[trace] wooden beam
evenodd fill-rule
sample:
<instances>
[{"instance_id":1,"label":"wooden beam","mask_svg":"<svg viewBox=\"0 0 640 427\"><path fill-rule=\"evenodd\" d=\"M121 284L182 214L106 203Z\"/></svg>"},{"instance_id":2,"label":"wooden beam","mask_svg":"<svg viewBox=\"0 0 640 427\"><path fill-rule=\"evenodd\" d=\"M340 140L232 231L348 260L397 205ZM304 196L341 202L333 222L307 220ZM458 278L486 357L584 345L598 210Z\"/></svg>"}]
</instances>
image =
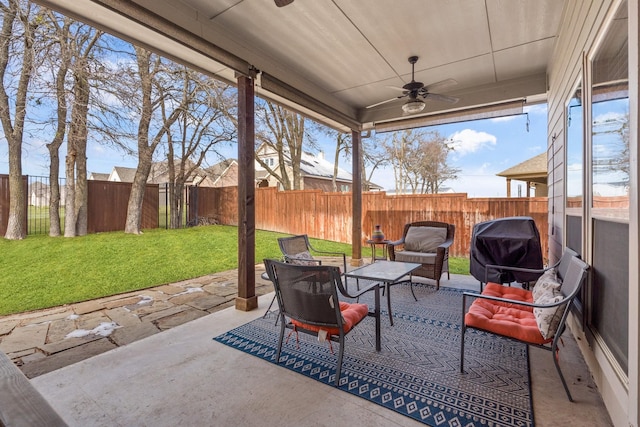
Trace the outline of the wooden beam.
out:
<instances>
[{"instance_id":1,"label":"wooden beam","mask_svg":"<svg viewBox=\"0 0 640 427\"><path fill-rule=\"evenodd\" d=\"M362 266L362 174L362 156L361 135L360 131L353 130L352 133L352 222L352 253L351 266Z\"/></svg>"},{"instance_id":2,"label":"wooden beam","mask_svg":"<svg viewBox=\"0 0 640 427\"><path fill-rule=\"evenodd\" d=\"M68 425L5 354L0 351L0 426L41 426L62 427Z\"/></svg>"},{"instance_id":3,"label":"wooden beam","mask_svg":"<svg viewBox=\"0 0 640 427\"><path fill-rule=\"evenodd\" d=\"M238 83L238 233L238 294L235 305L237 310L248 311L258 307L255 291L255 167L254 163L255 147L255 130L254 89L254 79L244 76L238 76Z\"/></svg>"}]
</instances>

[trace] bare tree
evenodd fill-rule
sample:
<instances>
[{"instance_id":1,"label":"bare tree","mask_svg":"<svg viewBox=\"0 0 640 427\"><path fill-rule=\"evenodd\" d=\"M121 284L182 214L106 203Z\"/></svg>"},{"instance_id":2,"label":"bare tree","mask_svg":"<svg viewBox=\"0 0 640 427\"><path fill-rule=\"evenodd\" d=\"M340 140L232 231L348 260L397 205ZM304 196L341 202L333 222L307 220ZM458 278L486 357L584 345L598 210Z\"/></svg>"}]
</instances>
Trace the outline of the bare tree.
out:
<instances>
[{"instance_id":1,"label":"bare tree","mask_svg":"<svg viewBox=\"0 0 640 427\"><path fill-rule=\"evenodd\" d=\"M416 130L406 130L396 134L382 143L394 170L396 192L400 194L410 189L412 193L437 193L444 181L456 179L459 170L447 165L448 154L452 149L437 131L431 132Z\"/></svg>"},{"instance_id":2,"label":"bare tree","mask_svg":"<svg viewBox=\"0 0 640 427\"><path fill-rule=\"evenodd\" d=\"M64 140L66 133L68 104L67 106L67 98L66 81L71 61L71 50L69 45L72 21L69 17L61 19L50 10L46 15L48 23L53 30L54 43L58 45L58 54L50 56L49 59L53 59L51 66L54 76L53 81L56 100L54 134L51 142L46 144L50 155L49 176L50 189L49 206L49 235L56 237L61 235L61 226L59 214L60 202L59 170L60 166L59 150Z\"/></svg>"},{"instance_id":3,"label":"bare tree","mask_svg":"<svg viewBox=\"0 0 640 427\"><path fill-rule=\"evenodd\" d=\"M124 97L122 101L138 114L137 133L137 147L138 163L132 186L127 209L127 216L125 224L125 233L134 234L141 234L142 208L145 189L152 165L153 155L158 146L168 134L171 127L180 117L184 110L184 104L174 102L181 97L170 96L170 92L181 89L173 87L173 78L174 74L170 69L170 63L159 56L139 47L135 47L135 68L125 71L129 79L124 78L120 83L121 93ZM129 92L125 91L128 86Z\"/></svg>"},{"instance_id":4,"label":"bare tree","mask_svg":"<svg viewBox=\"0 0 640 427\"><path fill-rule=\"evenodd\" d=\"M627 184L629 180L630 165L629 136L629 113L626 114L612 115L605 120L594 121L593 144L600 146L593 158L593 169L595 174L604 176L614 174L607 179L615 181L620 180L614 184Z\"/></svg>"},{"instance_id":5,"label":"bare tree","mask_svg":"<svg viewBox=\"0 0 640 427\"><path fill-rule=\"evenodd\" d=\"M306 137L309 147L313 147L313 142L305 131L305 118L269 101L259 104L256 110L257 125L256 142L259 146L263 144L275 152L278 158L277 167L273 167L258 157L256 159L267 171L279 181L285 190L296 190L301 188L301 159L303 151L303 143ZM290 172L287 164L290 163Z\"/></svg>"},{"instance_id":6,"label":"bare tree","mask_svg":"<svg viewBox=\"0 0 640 427\"><path fill-rule=\"evenodd\" d=\"M88 132L88 126L87 122L90 102L90 79L92 75L90 68L90 59L102 33L86 26L87 30L75 33L75 38L71 40L72 50L72 58L71 71L73 78L71 119L67 139L67 154L65 162L66 180L65 217L65 237L71 237L78 235L85 235L87 231L87 181L86 152Z\"/></svg>"},{"instance_id":7,"label":"bare tree","mask_svg":"<svg viewBox=\"0 0 640 427\"><path fill-rule=\"evenodd\" d=\"M334 192L338 191L337 183L336 181L339 169L339 164L340 156L343 155L347 158L349 158L351 153L350 135L348 134L336 131L330 128L317 126L318 128L330 138L334 139L336 144L334 154L334 158L332 180L332 189Z\"/></svg>"},{"instance_id":8,"label":"bare tree","mask_svg":"<svg viewBox=\"0 0 640 427\"><path fill-rule=\"evenodd\" d=\"M183 84L182 99L178 101L184 106L184 113L176 123L178 130L179 139L175 141L172 130L168 133L167 156L167 162L169 177L169 197L171 202L170 228L180 228L184 201L184 189L187 182L200 168L208 155L218 143L232 141L236 136L236 125L231 116L236 105L236 97L230 95L231 89L228 85L197 72L183 67L178 73ZM179 147L179 157L175 152L174 146Z\"/></svg>"},{"instance_id":9,"label":"bare tree","mask_svg":"<svg viewBox=\"0 0 640 427\"><path fill-rule=\"evenodd\" d=\"M35 50L34 45L38 28L42 21L43 10L30 3L17 0L9 0L5 2L0 2L0 11L2 15L2 23L0 39L0 119L8 146L9 162L9 184L10 198L8 224L5 238L13 240L23 239L26 235L23 226L26 220L25 195L22 179L22 148L29 87L35 65Z\"/></svg>"},{"instance_id":10,"label":"bare tree","mask_svg":"<svg viewBox=\"0 0 640 427\"><path fill-rule=\"evenodd\" d=\"M379 143L377 136L372 138L363 138L362 141L363 148L361 152L363 156L363 166L362 171L363 191L370 191L373 175L377 168L390 164L389 158L381 143Z\"/></svg>"}]
</instances>

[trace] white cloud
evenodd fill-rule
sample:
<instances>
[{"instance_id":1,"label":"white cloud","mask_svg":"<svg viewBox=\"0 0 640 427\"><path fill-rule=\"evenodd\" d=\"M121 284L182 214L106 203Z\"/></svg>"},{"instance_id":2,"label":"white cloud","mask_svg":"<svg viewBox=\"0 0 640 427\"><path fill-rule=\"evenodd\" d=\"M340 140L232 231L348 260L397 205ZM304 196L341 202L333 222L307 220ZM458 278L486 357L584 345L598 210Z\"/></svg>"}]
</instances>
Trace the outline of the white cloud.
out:
<instances>
[{"instance_id":1,"label":"white cloud","mask_svg":"<svg viewBox=\"0 0 640 427\"><path fill-rule=\"evenodd\" d=\"M455 154L462 156L479 151L479 150L487 148L493 148L497 143L497 139L495 136L485 132L480 132L470 129L465 129L451 135L448 139L452 141L452 145Z\"/></svg>"}]
</instances>

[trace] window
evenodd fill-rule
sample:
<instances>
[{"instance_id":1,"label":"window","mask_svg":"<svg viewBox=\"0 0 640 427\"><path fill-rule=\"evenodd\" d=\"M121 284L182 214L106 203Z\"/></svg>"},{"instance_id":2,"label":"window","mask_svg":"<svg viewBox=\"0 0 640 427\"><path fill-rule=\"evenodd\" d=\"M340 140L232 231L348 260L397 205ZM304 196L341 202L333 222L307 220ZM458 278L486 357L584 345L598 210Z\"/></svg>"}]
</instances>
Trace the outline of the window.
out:
<instances>
[{"instance_id":1,"label":"window","mask_svg":"<svg viewBox=\"0 0 640 427\"><path fill-rule=\"evenodd\" d=\"M583 138L583 107L581 83L578 82L577 87L567 105L567 129L566 134L567 138L566 145L566 206L568 208L578 208L582 207L583 199Z\"/></svg>"},{"instance_id":2,"label":"window","mask_svg":"<svg viewBox=\"0 0 640 427\"><path fill-rule=\"evenodd\" d=\"M600 214L629 219L629 125L628 60L627 8L625 2L618 12L591 62L591 174L592 180L591 185L592 207Z\"/></svg>"}]
</instances>

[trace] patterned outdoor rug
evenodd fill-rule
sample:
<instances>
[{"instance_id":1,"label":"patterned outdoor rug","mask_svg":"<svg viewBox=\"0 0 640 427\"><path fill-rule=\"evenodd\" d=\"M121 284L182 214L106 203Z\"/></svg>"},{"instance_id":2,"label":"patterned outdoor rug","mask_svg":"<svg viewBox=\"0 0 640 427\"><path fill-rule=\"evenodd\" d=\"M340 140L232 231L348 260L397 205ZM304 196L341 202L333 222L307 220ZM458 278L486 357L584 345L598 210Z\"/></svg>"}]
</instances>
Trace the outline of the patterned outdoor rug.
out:
<instances>
[{"instance_id":1,"label":"patterned outdoor rug","mask_svg":"<svg viewBox=\"0 0 640 427\"><path fill-rule=\"evenodd\" d=\"M429 285L413 285L418 301L414 301L406 284L392 287L392 310L394 317L394 326L389 325L388 312L382 311L382 352L375 352L375 324L373 318L367 318L347 335L340 385L340 389L376 403L431 426L533 426L528 350L525 345L473 330L467 331L465 350L465 374L459 373L460 332L462 293L457 290L442 288L437 291ZM314 337L299 333L300 348L296 349L295 335L283 347L280 365L314 379L334 386L337 353L331 354L327 342L319 343ZM260 318L215 338L219 342L274 363L279 329L272 314L265 319ZM373 294L361 300L373 308ZM386 306L386 298L381 298L381 305ZM338 343L333 343L335 351Z\"/></svg>"}]
</instances>

